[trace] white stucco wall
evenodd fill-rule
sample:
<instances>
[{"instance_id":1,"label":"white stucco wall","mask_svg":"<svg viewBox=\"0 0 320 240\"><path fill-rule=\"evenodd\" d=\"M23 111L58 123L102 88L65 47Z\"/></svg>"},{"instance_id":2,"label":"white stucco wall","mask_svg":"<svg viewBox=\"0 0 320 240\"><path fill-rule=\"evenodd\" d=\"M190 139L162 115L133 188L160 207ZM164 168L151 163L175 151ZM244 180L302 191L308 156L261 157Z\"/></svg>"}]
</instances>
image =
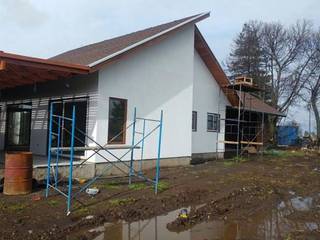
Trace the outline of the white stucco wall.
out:
<instances>
[{"instance_id":1,"label":"white stucco wall","mask_svg":"<svg viewBox=\"0 0 320 240\"><path fill-rule=\"evenodd\" d=\"M207 131L207 113L219 113L222 119L226 118L225 117L225 112L228 101L221 90L220 97L220 105L219 102L219 91L220 87L202 60L196 50L194 56L194 67L193 102L193 111L197 111L197 131L192 133L192 153L209 153L216 152L217 134L219 139L218 142L218 152L224 152L224 143L220 142L224 140L225 125L225 121L221 120L220 123L220 133Z\"/></svg>"},{"instance_id":2,"label":"white stucco wall","mask_svg":"<svg viewBox=\"0 0 320 240\"><path fill-rule=\"evenodd\" d=\"M190 115L192 111L193 77L194 31L194 26L190 26L174 33L163 40L109 66L99 72L99 96L97 116L97 139L100 144L106 144L107 141L109 97L123 98L128 100L128 118L127 125L131 124L133 117L133 110L136 106L138 116L146 118L159 119L160 115L160 110L164 110L163 136L161 158L191 156L191 119ZM156 158L158 133L157 132L145 141L145 159L149 159ZM131 129L127 133L126 140L126 144L131 144ZM135 158L140 157L140 150L136 150ZM138 124L137 131L141 131L141 124ZM150 124L149 129L153 126L155 124Z\"/></svg>"}]
</instances>

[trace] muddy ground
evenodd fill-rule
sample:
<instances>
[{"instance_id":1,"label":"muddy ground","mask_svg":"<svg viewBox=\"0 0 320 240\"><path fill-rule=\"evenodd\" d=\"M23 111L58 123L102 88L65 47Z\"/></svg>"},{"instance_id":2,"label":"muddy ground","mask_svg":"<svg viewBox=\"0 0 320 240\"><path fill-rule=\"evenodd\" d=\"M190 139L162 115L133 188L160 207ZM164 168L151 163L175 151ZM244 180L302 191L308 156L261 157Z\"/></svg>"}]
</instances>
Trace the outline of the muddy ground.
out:
<instances>
[{"instance_id":1,"label":"muddy ground","mask_svg":"<svg viewBox=\"0 0 320 240\"><path fill-rule=\"evenodd\" d=\"M70 216L66 216L66 203L63 197L52 194L48 199L44 198L44 189L39 188L29 195L16 197L0 195L0 239L93 239L95 235L87 230L107 222L115 222L120 219L129 222L150 218L179 208L192 206L187 219L178 219L167 224L167 228L171 231L177 232L184 231L197 224L215 219L226 221L233 219L240 221L250 219L264 211L268 211L275 204L290 198L292 194L302 197L319 196L320 186L320 155L314 152L285 151L287 152L271 152L267 155L257 156L235 160L213 161L198 165L191 165L186 167L162 168L161 175L160 194L154 195L153 187L139 181L128 187L126 178L103 179L94 185L101 190L94 198L83 193L73 205L73 210ZM286 229L285 235L282 239L320 239L320 233L318 228L307 229L302 230ZM301 213L292 213L287 216L292 221L298 223L306 219L311 223L320 223L320 201L314 210ZM152 176L152 170L148 175ZM314 201L318 201L317 197Z\"/></svg>"}]
</instances>

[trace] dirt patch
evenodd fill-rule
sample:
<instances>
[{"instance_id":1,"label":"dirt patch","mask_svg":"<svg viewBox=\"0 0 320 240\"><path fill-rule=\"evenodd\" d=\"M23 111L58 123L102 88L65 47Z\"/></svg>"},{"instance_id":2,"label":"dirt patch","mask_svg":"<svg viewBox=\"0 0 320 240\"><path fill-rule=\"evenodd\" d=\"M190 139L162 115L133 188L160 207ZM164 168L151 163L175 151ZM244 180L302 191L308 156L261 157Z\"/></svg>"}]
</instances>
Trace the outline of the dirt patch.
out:
<instances>
[{"instance_id":1,"label":"dirt patch","mask_svg":"<svg viewBox=\"0 0 320 240\"><path fill-rule=\"evenodd\" d=\"M273 204L289 196L291 191L300 196L309 196L317 193L320 186L320 172L317 170L320 158L315 153L302 153L297 154L286 154L282 156L274 156L254 157L238 163L224 161L210 162L194 166L167 168L161 169L163 189L158 195L154 195L153 187L140 182L128 188L126 179L108 179L97 182L96 187L100 188L100 193L94 197L90 197L84 194L79 197L79 202L75 202L72 214L67 217L65 210L65 200L60 196L51 196L47 199L44 198L44 191L40 189L28 196L10 197L0 194L0 226L6 226L0 228L0 239L66 239L67 234L72 239L92 239L94 233L88 233L88 229L106 222L115 222L120 219L130 222L153 217L179 208L192 206L187 220L182 222L178 218L167 226L172 231L181 231L190 228L196 224L214 219L245 219L269 208ZM290 236L301 239L305 236L318 234L317 230L301 232L292 232ZM319 209L315 209L312 213L307 216L309 220L318 217ZM287 216L300 221L307 217L298 214ZM41 196L40 201L37 196Z\"/></svg>"}]
</instances>

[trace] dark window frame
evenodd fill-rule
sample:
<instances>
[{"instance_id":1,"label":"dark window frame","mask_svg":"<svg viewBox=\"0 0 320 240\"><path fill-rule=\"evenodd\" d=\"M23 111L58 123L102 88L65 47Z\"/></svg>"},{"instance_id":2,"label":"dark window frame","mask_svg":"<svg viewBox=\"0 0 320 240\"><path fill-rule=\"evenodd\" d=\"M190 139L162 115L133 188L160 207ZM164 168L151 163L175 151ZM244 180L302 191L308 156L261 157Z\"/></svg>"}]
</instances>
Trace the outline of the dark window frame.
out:
<instances>
[{"instance_id":1,"label":"dark window frame","mask_svg":"<svg viewBox=\"0 0 320 240\"><path fill-rule=\"evenodd\" d=\"M192 111L192 130L193 132L197 132L197 121L198 123L197 119L198 121L197 115L197 111Z\"/></svg>"},{"instance_id":2,"label":"dark window frame","mask_svg":"<svg viewBox=\"0 0 320 240\"><path fill-rule=\"evenodd\" d=\"M126 130L127 120L128 104L128 100L123 98L113 97L109 97L109 102L108 119L108 133L107 140L108 144L112 145L113 144L125 144L126 142ZM124 101L125 110L124 113L124 122L122 128L122 137L121 141L113 141L111 142L109 138L110 126L110 104L111 100L117 100Z\"/></svg>"},{"instance_id":3,"label":"dark window frame","mask_svg":"<svg viewBox=\"0 0 320 240\"><path fill-rule=\"evenodd\" d=\"M210 132L220 132L220 114L212 113L208 112L207 115L207 131ZM212 129L211 126L209 126L209 117L212 117Z\"/></svg>"},{"instance_id":4,"label":"dark window frame","mask_svg":"<svg viewBox=\"0 0 320 240\"><path fill-rule=\"evenodd\" d=\"M30 149L31 142L32 126L32 102L26 102L28 103L8 104L7 104L5 109L2 111L5 111L5 130L4 149L7 151L29 151ZM10 145L8 141L9 135L9 125L8 118L9 112L28 112L29 114L29 131L28 142L27 144L19 145ZM24 109L18 106L20 106L21 105L29 105L31 109Z\"/></svg>"},{"instance_id":5,"label":"dark window frame","mask_svg":"<svg viewBox=\"0 0 320 240\"><path fill-rule=\"evenodd\" d=\"M87 134L89 129L89 123L90 115L89 117L90 101L90 97L88 96L78 96L74 97L66 97L49 99L47 109L48 114L47 115L47 138L46 155L48 155L49 132L50 119L51 103L55 104L56 103L63 103L61 104L68 103L76 103L80 101L85 101L87 106L86 109L85 129L85 133ZM75 154L75 156L85 156L85 151L77 151ZM87 143L87 139L84 139L85 143L84 145L85 147ZM76 124L79 119L76 118Z\"/></svg>"}]
</instances>

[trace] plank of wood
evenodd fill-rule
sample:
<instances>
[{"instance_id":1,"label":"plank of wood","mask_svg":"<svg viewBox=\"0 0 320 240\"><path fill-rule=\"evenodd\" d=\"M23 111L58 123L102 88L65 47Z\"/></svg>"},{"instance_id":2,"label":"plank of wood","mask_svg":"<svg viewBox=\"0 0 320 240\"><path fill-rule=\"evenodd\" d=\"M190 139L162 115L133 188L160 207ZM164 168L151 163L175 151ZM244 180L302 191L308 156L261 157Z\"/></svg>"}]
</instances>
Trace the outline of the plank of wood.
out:
<instances>
[{"instance_id":1,"label":"plank of wood","mask_svg":"<svg viewBox=\"0 0 320 240\"><path fill-rule=\"evenodd\" d=\"M231 144L238 145L239 143L235 141L219 141L219 142L227 144Z\"/></svg>"},{"instance_id":2,"label":"plank of wood","mask_svg":"<svg viewBox=\"0 0 320 240\"><path fill-rule=\"evenodd\" d=\"M253 142L245 141L241 141L242 144L254 145L258 145L262 146L264 144L261 142Z\"/></svg>"},{"instance_id":3,"label":"plank of wood","mask_svg":"<svg viewBox=\"0 0 320 240\"><path fill-rule=\"evenodd\" d=\"M75 152L80 151L86 151L93 150L91 151L109 150L126 149L132 149L132 148L136 149L140 149L140 147L139 146L125 145L105 145L107 146L103 146L103 148L102 148L98 146L74 147L74 150ZM65 152L71 151L71 148L69 147L60 147L59 150L62 151L67 151ZM51 151L55 151L59 149L57 147L53 147L52 146Z\"/></svg>"}]
</instances>

